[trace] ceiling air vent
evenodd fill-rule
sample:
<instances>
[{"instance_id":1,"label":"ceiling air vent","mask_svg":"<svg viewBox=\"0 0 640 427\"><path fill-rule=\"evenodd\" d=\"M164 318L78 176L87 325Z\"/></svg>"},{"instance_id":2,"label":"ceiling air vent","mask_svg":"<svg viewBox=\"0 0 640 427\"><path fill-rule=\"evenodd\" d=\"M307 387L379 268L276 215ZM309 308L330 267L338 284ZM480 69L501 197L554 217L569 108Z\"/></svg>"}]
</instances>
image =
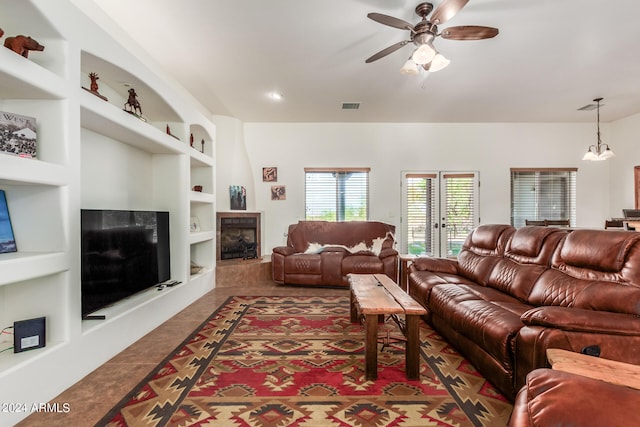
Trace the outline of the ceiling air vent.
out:
<instances>
[{"instance_id":1,"label":"ceiling air vent","mask_svg":"<svg viewBox=\"0 0 640 427\"><path fill-rule=\"evenodd\" d=\"M360 103L358 102L343 102L342 105L342 109L345 110L355 110L359 109L360 105Z\"/></svg>"},{"instance_id":2,"label":"ceiling air vent","mask_svg":"<svg viewBox=\"0 0 640 427\"><path fill-rule=\"evenodd\" d=\"M596 104L588 104L584 106L577 109L579 111L589 111L594 110L598 107L597 106ZM601 106L603 105L605 104L601 104Z\"/></svg>"}]
</instances>

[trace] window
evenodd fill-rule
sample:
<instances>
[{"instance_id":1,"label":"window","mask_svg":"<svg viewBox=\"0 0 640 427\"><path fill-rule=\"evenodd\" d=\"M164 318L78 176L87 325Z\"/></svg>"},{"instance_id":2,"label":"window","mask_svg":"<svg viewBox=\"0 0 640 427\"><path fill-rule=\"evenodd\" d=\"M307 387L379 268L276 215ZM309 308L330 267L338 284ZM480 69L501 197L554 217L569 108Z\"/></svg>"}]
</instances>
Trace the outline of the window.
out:
<instances>
[{"instance_id":1,"label":"window","mask_svg":"<svg viewBox=\"0 0 640 427\"><path fill-rule=\"evenodd\" d=\"M479 181L477 172L438 172L403 172L403 250L407 253L418 255L448 256L455 257L469 232L479 223L478 206L478 197Z\"/></svg>"},{"instance_id":2,"label":"window","mask_svg":"<svg viewBox=\"0 0 640 427\"><path fill-rule=\"evenodd\" d=\"M322 168L305 168L305 219L310 220L345 221L368 220L368 182L369 168L338 168L334 169Z\"/></svg>"},{"instance_id":3,"label":"window","mask_svg":"<svg viewBox=\"0 0 640 427\"><path fill-rule=\"evenodd\" d=\"M511 173L511 224L517 227L525 226L525 220L564 220L569 219L571 225L575 225L576 221L575 215L576 207L576 168L560 168L528 169L512 168Z\"/></svg>"}]
</instances>

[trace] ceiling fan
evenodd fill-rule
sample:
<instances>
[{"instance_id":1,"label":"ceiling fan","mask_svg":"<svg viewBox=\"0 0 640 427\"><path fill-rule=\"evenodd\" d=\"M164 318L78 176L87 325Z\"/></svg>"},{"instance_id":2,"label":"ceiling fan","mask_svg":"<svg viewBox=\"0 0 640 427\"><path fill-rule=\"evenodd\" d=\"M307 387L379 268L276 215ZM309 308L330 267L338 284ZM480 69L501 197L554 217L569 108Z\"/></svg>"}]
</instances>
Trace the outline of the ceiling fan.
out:
<instances>
[{"instance_id":1,"label":"ceiling fan","mask_svg":"<svg viewBox=\"0 0 640 427\"><path fill-rule=\"evenodd\" d=\"M418 74L418 65L427 71L433 72L440 70L448 65L450 61L437 51L433 45L433 41L438 37L454 40L481 40L495 37L499 32L497 28L473 25L469 26L456 26L447 28L439 32L437 27L453 17L467 4L469 0L444 0L435 10L432 3L424 2L417 5L414 12L423 19L414 25L402 19L378 13L369 13L367 17L379 23L396 28L410 31L409 39L394 44L380 51L368 58L365 62L370 63L390 54L409 43L413 43L416 47L412 55L401 69L404 74ZM432 15L427 20L428 14Z\"/></svg>"}]
</instances>

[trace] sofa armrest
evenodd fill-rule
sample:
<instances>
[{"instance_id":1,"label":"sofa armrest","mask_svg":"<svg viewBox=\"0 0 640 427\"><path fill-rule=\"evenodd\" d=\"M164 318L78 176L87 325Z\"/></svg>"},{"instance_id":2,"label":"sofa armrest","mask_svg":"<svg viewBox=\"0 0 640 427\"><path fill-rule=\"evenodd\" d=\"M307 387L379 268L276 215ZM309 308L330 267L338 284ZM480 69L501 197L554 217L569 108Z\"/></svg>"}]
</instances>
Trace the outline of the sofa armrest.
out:
<instances>
[{"instance_id":1,"label":"sofa armrest","mask_svg":"<svg viewBox=\"0 0 640 427\"><path fill-rule=\"evenodd\" d=\"M528 326L538 326L563 330L566 331L586 333L598 333L612 335L617 335L640 336L640 319L630 314L607 312L573 308L553 306L544 306L535 308L527 311L521 317L522 322Z\"/></svg>"},{"instance_id":2,"label":"sofa armrest","mask_svg":"<svg viewBox=\"0 0 640 427\"><path fill-rule=\"evenodd\" d=\"M272 251L274 254L278 254L280 255L287 256L291 255L295 253L295 249L289 246L277 246L279 247L274 247Z\"/></svg>"},{"instance_id":3,"label":"sofa armrest","mask_svg":"<svg viewBox=\"0 0 640 427\"><path fill-rule=\"evenodd\" d=\"M458 273L457 264L458 266L457 260L449 259L445 258L423 257L418 257L412 260L411 269L419 271L427 271L443 273L456 274Z\"/></svg>"},{"instance_id":4,"label":"sofa armrest","mask_svg":"<svg viewBox=\"0 0 640 427\"><path fill-rule=\"evenodd\" d=\"M385 248L387 249L382 249L379 255L379 258L382 259L389 257L394 257L398 255L398 251L392 248Z\"/></svg>"}]
</instances>

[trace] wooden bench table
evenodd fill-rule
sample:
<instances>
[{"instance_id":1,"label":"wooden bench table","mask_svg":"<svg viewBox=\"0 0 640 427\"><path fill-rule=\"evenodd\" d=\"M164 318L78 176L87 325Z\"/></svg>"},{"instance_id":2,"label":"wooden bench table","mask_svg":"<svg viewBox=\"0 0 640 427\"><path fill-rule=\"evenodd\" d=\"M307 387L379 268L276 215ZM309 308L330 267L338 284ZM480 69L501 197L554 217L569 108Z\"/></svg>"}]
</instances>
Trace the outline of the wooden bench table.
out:
<instances>
[{"instance_id":1,"label":"wooden bench table","mask_svg":"<svg viewBox=\"0 0 640 427\"><path fill-rule=\"evenodd\" d=\"M349 274L351 311L350 316L351 322L358 322L360 315L364 316L365 336L365 377L369 380L377 380L378 326L380 318L389 315L405 315L405 325L402 329L407 341L405 353L406 371L407 378L411 380L419 379L420 371L420 358L419 351L420 345L419 328L420 316L426 314L426 309L413 299L397 285L394 281L384 274Z\"/></svg>"}]
</instances>

